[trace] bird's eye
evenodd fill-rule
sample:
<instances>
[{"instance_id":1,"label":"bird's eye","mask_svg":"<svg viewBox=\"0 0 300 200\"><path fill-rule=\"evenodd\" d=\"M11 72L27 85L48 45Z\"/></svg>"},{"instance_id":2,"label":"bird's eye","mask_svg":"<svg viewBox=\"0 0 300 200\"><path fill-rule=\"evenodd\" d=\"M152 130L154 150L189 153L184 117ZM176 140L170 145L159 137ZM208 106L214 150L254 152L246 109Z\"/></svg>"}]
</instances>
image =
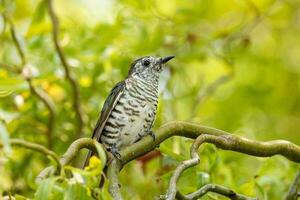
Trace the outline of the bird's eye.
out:
<instances>
[{"instance_id":1,"label":"bird's eye","mask_svg":"<svg viewBox=\"0 0 300 200\"><path fill-rule=\"evenodd\" d=\"M145 60L144 62L143 60L143 65L145 66L149 66L150 65L150 61L149 60Z\"/></svg>"}]
</instances>

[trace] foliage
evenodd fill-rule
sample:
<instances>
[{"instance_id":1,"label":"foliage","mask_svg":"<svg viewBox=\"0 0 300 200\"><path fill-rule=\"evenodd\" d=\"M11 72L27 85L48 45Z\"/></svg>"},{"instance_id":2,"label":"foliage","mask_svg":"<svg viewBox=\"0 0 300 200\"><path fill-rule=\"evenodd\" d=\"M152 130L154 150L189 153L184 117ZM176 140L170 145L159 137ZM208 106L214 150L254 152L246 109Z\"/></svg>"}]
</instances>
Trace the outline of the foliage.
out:
<instances>
[{"instance_id":1,"label":"foliage","mask_svg":"<svg viewBox=\"0 0 300 200\"><path fill-rule=\"evenodd\" d=\"M176 55L176 59L166 68L162 75L161 92L157 119L155 124L156 128L168 121L177 120L193 121L225 130L250 138L260 140L285 139L300 145L299 131L300 125L300 67L299 24L300 2L293 0L213 0L154 0L136 1L132 0L114 1L95 0L91 1L62 1L54 0L54 8L60 22L59 41L71 71L79 87L80 95L79 99L84 121L83 133L86 138L90 136L103 102L113 85L126 77L130 62L137 57L145 55ZM7 195L40 199L47 196L51 199L89 199L95 194L100 194L99 198L108 199L107 186L101 191L92 191L98 171L81 170L68 166L66 176L49 178L38 184L34 180L38 173L50 164L47 159L33 152L8 146L7 138L20 138L47 146L59 154L63 153L78 136L77 118L73 106L74 97L72 87L65 78L65 73L52 39L52 26L47 7L47 1L19 0L1 0L0 10L11 22L2 14L0 24L0 137L5 146L0 152L0 192ZM261 199L282 199L285 194L297 171L298 166L281 157L262 159L220 150L211 145L205 145L199 149L203 160L197 167L189 169L179 181L179 187L183 193L190 193L207 183L219 183L245 195L257 196ZM167 140L159 146L162 155L146 161L142 160L135 161L125 166L121 173L122 192L126 199L152 199L166 191L169 178L179 162L189 157L190 140L177 137ZM34 94L31 86L47 95L54 104L54 123L50 126L49 119L51 111L38 95ZM12 23L26 60L25 66L11 33ZM222 199L222 197L211 194L203 199ZM75 176L85 181L79 183Z\"/></svg>"}]
</instances>

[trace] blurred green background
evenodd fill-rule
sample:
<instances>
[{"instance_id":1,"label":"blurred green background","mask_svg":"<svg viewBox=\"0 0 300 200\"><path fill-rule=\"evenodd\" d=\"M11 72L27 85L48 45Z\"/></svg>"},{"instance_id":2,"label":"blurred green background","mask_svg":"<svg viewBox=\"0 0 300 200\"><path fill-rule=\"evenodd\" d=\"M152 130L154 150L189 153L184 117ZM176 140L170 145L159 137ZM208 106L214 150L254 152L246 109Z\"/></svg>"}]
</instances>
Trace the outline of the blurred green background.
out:
<instances>
[{"instance_id":1,"label":"blurred green background","mask_svg":"<svg viewBox=\"0 0 300 200\"><path fill-rule=\"evenodd\" d=\"M300 145L300 0L147 0L143 1L127 0L54 0L54 8L60 21L60 31L59 40L72 73L80 89L80 104L82 108L84 124L83 132L85 137L90 137L102 105L110 90L117 82L125 78L130 64L135 58L146 55L176 55L162 74L159 107L155 128L169 121L176 120L192 121L217 128L252 139L263 140L284 139ZM26 69L30 69L32 76L32 85L40 90L46 92L54 103L56 112L51 148L61 156L72 141L77 138L76 127L77 122L72 103L72 89L64 76L64 72L52 40L52 28L45 1L35 0L1 0L0 11L8 16L14 24L17 37L25 54L27 62ZM188 170L179 181L179 189L184 193L190 193L206 183L216 183L221 184L243 194L271 200L282 199L287 191L297 171L298 166L282 157L260 158L219 150L212 145L205 145L199 149L203 160L200 165ZM49 112L41 100L31 93L28 84L21 73L23 66L12 38L9 24L2 15L0 22L0 135L3 142L9 137L19 138L45 145L49 143L47 135ZM136 161L130 163L121 172L122 193L126 199L151 199L165 192L173 170L180 161L188 158L191 140L176 137L168 140L160 145L162 156L158 156L146 162ZM51 163L44 156L28 150L7 147L0 151L0 191L5 195L9 193L33 198L37 187L34 180L38 173ZM202 199L224 199L221 196L210 194Z\"/></svg>"}]
</instances>

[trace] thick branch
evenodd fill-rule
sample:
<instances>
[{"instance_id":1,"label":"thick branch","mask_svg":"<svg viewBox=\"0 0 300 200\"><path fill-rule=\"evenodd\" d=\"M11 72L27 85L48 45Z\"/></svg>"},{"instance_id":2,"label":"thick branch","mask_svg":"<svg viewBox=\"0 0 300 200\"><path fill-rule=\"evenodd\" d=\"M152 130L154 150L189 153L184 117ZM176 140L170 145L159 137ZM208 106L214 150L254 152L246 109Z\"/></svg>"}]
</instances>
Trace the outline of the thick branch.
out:
<instances>
[{"instance_id":1,"label":"thick branch","mask_svg":"<svg viewBox=\"0 0 300 200\"><path fill-rule=\"evenodd\" d=\"M292 184L286 197L286 200L297 200L300 196L300 168L298 172L298 173L295 178L293 183Z\"/></svg>"},{"instance_id":2,"label":"thick branch","mask_svg":"<svg viewBox=\"0 0 300 200\"><path fill-rule=\"evenodd\" d=\"M262 157L268 157L276 155L281 155L292 161L296 162L300 162L300 147L290 142L282 140L277 140L266 142L261 142L240 137L232 135L229 133L224 131L209 127L200 125L195 123L183 122L171 122L164 125L155 132L156 139L153 143L153 139L149 136L150 137L145 137L138 142L128 147L121 152L121 161L123 165L147 153L155 148L166 139L173 136L181 136L194 139L203 134L205 134L205 142L212 143L218 147L225 150L230 150L255 156ZM183 163L180 170L187 168L189 163ZM192 164L196 164L193 160ZM214 137L219 136L221 137Z\"/></svg>"},{"instance_id":3,"label":"thick branch","mask_svg":"<svg viewBox=\"0 0 300 200\"><path fill-rule=\"evenodd\" d=\"M59 159L58 155L54 152L39 144L34 143L26 141L19 139L10 139L9 141L11 145L19 146L36 151L41 153L47 156L49 156L56 162L57 166L57 171L61 172L62 166L59 160ZM1 142L0 145L1 149L3 146L3 145Z\"/></svg>"},{"instance_id":4,"label":"thick branch","mask_svg":"<svg viewBox=\"0 0 300 200\"><path fill-rule=\"evenodd\" d=\"M120 189L119 174L120 169L121 171L122 165L118 160L114 159L113 159L110 165L108 165L108 171L107 178L110 180L109 185L109 191L114 200L121 200L123 199L121 195Z\"/></svg>"},{"instance_id":5,"label":"thick branch","mask_svg":"<svg viewBox=\"0 0 300 200\"><path fill-rule=\"evenodd\" d=\"M207 141L214 144L218 147L225 150L230 150L254 156L261 157L270 157L276 155L281 155L292 161L300 163L300 147L290 142L283 140L275 140L267 142L261 142L240 137L232 135L230 133L217 129L205 126L200 125L196 123L184 122L178 121L176 122L170 122L164 125L155 132L156 138L155 142L151 137L145 137L138 142L126 148L121 152L122 162L123 165L130 161L135 159L143 155L156 148L162 142L170 137L175 136L180 136L195 139L201 134L205 134L217 136L223 136L218 138L218 139L214 141ZM234 145L230 142L232 137L236 137Z\"/></svg>"},{"instance_id":6,"label":"thick branch","mask_svg":"<svg viewBox=\"0 0 300 200\"><path fill-rule=\"evenodd\" d=\"M66 79L70 84L72 88L73 94L73 108L74 108L77 120L77 128L76 133L78 134L77 136L79 139L82 135L83 123L83 116L81 108L79 98L80 100L80 94L79 87L76 81L74 76L71 74L70 67L66 59L61 46L60 47L59 38L59 21L55 13L52 0L46 0L47 2L49 15L51 20L52 26L52 33L54 45L60 60L65 72Z\"/></svg>"},{"instance_id":7,"label":"thick branch","mask_svg":"<svg viewBox=\"0 0 300 200\"><path fill-rule=\"evenodd\" d=\"M260 142L232 135L227 132L206 126L202 126L195 123L183 122L177 121L179 122L171 122L164 125L155 132L156 139L153 143L152 137L145 137L138 142L121 151L121 161L112 161L118 163L112 164L108 167L109 173L108 178L111 182L110 189L112 196L116 195L121 198L120 193L119 182L117 174L125 164L147 153L155 148L166 139L173 136L180 136L190 138L198 138L197 142L193 144L192 157L198 156L197 152L198 146L203 142L211 143L222 149L235 151L246 154L261 157L269 157L275 155L281 155L295 162L300 162L300 147L290 142L282 140L278 140L266 142ZM75 158L81 148L87 148L95 152L95 141L88 138L77 139L74 143L73 142L67 151L62 157L60 161L61 165L65 165ZM44 171L40 173L39 178L44 178L49 173ZM201 141L198 137L202 135L203 136ZM185 163L183 164L187 165L190 163ZM195 165L195 162L191 163ZM187 168L185 165L183 168ZM182 172L185 169L181 169Z\"/></svg>"}]
</instances>

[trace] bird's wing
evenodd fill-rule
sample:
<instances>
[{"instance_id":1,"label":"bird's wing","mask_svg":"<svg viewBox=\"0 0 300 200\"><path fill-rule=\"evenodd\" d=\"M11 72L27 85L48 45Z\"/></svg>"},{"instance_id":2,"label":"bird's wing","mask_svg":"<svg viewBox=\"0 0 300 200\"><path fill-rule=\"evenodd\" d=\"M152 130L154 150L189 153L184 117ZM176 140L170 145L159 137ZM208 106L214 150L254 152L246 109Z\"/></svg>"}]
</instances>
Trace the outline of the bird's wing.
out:
<instances>
[{"instance_id":1,"label":"bird's wing","mask_svg":"<svg viewBox=\"0 0 300 200\"><path fill-rule=\"evenodd\" d=\"M125 81L122 81L116 84L116 85L111 91L108 97L105 102L101 111L100 116L94 129L93 133L92 138L98 141L100 140L100 135L101 137L102 132L107 120L108 120L110 114L116 105L121 95L123 94L125 86ZM88 165L90 157L94 154L93 153L92 151L89 151L86 158L83 168Z\"/></svg>"},{"instance_id":2,"label":"bird's wing","mask_svg":"<svg viewBox=\"0 0 300 200\"><path fill-rule=\"evenodd\" d=\"M125 81L122 81L116 84L116 85L111 91L102 108L101 113L94 130L93 133L92 138L97 140L98 141L99 141L102 131L110 115L110 114L116 105L121 95L123 94L125 86Z\"/></svg>"}]
</instances>

